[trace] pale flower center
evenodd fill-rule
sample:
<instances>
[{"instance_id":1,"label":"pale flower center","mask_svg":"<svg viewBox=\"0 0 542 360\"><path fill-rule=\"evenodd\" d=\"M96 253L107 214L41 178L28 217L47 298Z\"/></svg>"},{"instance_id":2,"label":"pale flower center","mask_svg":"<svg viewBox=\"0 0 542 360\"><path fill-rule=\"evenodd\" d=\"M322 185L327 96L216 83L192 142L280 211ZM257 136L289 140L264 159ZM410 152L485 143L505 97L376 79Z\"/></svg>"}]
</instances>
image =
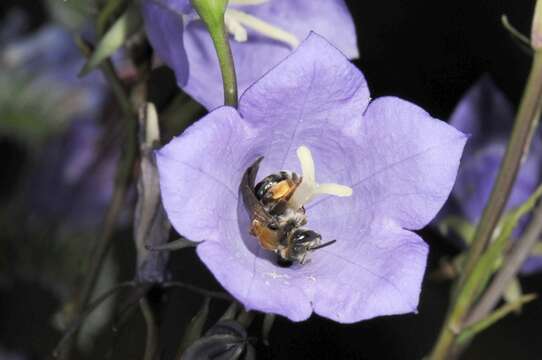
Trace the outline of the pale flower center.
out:
<instances>
[{"instance_id":1,"label":"pale flower center","mask_svg":"<svg viewBox=\"0 0 542 360\"><path fill-rule=\"evenodd\" d=\"M295 191L289 201L290 206L295 209L299 209L319 195L331 195L341 197L347 197L352 195L353 191L350 187L343 185L332 183L325 183L319 184L316 182L315 171L315 167L311 152L306 146L300 146L297 150L297 154L302 170L302 181Z\"/></svg>"},{"instance_id":2,"label":"pale flower center","mask_svg":"<svg viewBox=\"0 0 542 360\"><path fill-rule=\"evenodd\" d=\"M295 35L254 16L251 15L239 9L228 8L225 13L225 23L227 30L237 42L246 42L248 39L248 35L247 28L259 33L271 39L288 44L293 50L299 45L299 41ZM271 0L230 0L229 4L236 5L252 5L254 6L263 4Z\"/></svg>"}]
</instances>

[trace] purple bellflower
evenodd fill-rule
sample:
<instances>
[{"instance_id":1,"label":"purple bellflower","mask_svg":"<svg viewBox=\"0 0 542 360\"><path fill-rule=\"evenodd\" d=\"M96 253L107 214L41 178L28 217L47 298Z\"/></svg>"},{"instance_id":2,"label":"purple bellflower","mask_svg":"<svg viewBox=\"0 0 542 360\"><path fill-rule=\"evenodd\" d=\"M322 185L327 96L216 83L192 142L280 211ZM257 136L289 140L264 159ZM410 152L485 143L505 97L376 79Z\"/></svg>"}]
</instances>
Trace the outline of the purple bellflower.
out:
<instances>
[{"instance_id":1,"label":"purple bellflower","mask_svg":"<svg viewBox=\"0 0 542 360\"><path fill-rule=\"evenodd\" d=\"M294 321L306 320L313 312L341 323L350 323L378 316L414 312L417 308L428 249L423 240L412 231L424 227L440 209L452 189L466 136L445 123L433 118L420 107L398 98L386 97L370 101L369 89L362 73L338 50L317 34L312 33L291 55L246 90L240 99L239 108L221 107L213 111L157 152L163 203L172 224L179 233L195 241L202 241L197 247L198 255L222 285L249 309L283 315ZM336 243L313 252L310 262L285 268L278 266L274 254L260 247L257 239L249 234L250 219L239 193L241 180L247 168L263 155L256 183L268 175L286 169L307 176L312 166L314 173L310 185L335 188L330 193L341 192L342 197L325 195L313 198L309 192L298 198L306 209L309 228L321 234L323 242L337 239ZM316 184L315 181L348 185Z\"/></svg>"},{"instance_id":2,"label":"purple bellflower","mask_svg":"<svg viewBox=\"0 0 542 360\"><path fill-rule=\"evenodd\" d=\"M226 26L232 37L231 45L237 74L239 93L244 92L250 85L283 59L307 37L310 31L314 31L325 37L351 59L358 57L356 34L351 16L343 0L230 0L225 17ZM216 53L210 37L203 23L192 8L188 0L143 0L143 15L149 40L158 55L175 73L178 85L195 99L210 110L222 105L223 99L222 79Z\"/></svg>"},{"instance_id":3,"label":"purple bellflower","mask_svg":"<svg viewBox=\"0 0 542 360\"><path fill-rule=\"evenodd\" d=\"M471 224L477 224L487 203L502 160L504 156L509 136L512 129L514 117L513 107L505 96L488 76L484 76L474 85L467 92L457 105L450 119L450 124L462 131L471 135L469 139L458 175L457 181L452 191L456 209L448 211L448 213L462 216ZM529 155L522 165L506 207L506 211L517 207L527 200L540 183L540 167L542 163L542 151L540 138L535 137ZM542 266L542 258L530 257L524 266L523 271L530 272ZM518 235L524 226L524 221L513 234Z\"/></svg>"},{"instance_id":4,"label":"purple bellflower","mask_svg":"<svg viewBox=\"0 0 542 360\"><path fill-rule=\"evenodd\" d=\"M4 119L9 119L13 115L19 124L28 122L28 128L41 130L46 141L36 157L37 165L27 183L28 205L32 212L46 223L55 220L72 230L83 230L94 229L103 219L103 213L112 195L113 181L118 150L112 143L103 141L107 132L100 127L98 120L102 118L108 95L107 86L99 74L95 73L84 79L79 79L77 74L86 61L75 45L69 32L57 25L45 25L36 32L8 44L0 54L0 63L9 70L0 79L11 85L22 78L24 87L16 97L7 92L5 100L0 93L0 102L4 101L6 105L2 108Z\"/></svg>"}]
</instances>

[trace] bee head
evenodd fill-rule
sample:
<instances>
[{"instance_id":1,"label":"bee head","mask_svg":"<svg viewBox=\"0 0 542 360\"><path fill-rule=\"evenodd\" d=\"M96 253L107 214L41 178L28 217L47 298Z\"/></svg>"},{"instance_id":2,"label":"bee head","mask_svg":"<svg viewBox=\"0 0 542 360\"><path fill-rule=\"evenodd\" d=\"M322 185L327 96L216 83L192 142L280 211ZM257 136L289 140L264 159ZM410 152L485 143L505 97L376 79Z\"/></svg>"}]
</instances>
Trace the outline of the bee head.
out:
<instances>
[{"instance_id":1,"label":"bee head","mask_svg":"<svg viewBox=\"0 0 542 360\"><path fill-rule=\"evenodd\" d=\"M319 245L321 241L321 236L317 233L311 230L303 229L296 229L291 236L290 244L291 244L289 255L290 257L295 259L302 264L304 262L308 252L313 248Z\"/></svg>"},{"instance_id":2,"label":"bee head","mask_svg":"<svg viewBox=\"0 0 542 360\"><path fill-rule=\"evenodd\" d=\"M296 229L292 235L291 241L294 246L299 248L303 247L307 249L316 246L320 243L321 239L321 235L314 231L305 229Z\"/></svg>"},{"instance_id":3,"label":"bee head","mask_svg":"<svg viewBox=\"0 0 542 360\"><path fill-rule=\"evenodd\" d=\"M298 262L302 264L306 263L308 260L308 253L322 248L332 244L336 242L336 240L329 241L323 244L322 243L321 235L311 230L303 229L298 229L293 232L290 239L291 246L288 252L288 257L290 260Z\"/></svg>"}]
</instances>

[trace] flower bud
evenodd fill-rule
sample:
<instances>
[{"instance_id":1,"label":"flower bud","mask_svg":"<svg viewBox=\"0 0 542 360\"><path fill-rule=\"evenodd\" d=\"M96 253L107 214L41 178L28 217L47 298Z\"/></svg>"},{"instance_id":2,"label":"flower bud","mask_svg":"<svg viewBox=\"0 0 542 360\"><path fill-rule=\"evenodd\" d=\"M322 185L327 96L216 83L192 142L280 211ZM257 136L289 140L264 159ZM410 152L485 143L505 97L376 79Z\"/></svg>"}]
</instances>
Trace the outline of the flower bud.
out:
<instances>
[{"instance_id":1,"label":"flower bud","mask_svg":"<svg viewBox=\"0 0 542 360\"><path fill-rule=\"evenodd\" d=\"M211 33L213 27L223 26L224 16L229 0L191 0L192 5L198 14L208 27Z\"/></svg>"}]
</instances>

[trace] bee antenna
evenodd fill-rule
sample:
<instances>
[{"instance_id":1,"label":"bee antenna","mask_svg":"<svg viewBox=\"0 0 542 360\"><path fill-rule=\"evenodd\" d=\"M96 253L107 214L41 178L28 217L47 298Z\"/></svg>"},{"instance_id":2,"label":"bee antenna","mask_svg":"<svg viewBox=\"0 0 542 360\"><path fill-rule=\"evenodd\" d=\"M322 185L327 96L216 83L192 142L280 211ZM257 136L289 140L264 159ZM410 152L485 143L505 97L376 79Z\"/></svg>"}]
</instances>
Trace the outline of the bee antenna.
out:
<instances>
[{"instance_id":1,"label":"bee antenna","mask_svg":"<svg viewBox=\"0 0 542 360\"><path fill-rule=\"evenodd\" d=\"M309 250L313 251L316 250L326 247L330 245L331 245L336 242L336 240L332 240L330 241L325 243L314 247L309 248Z\"/></svg>"}]
</instances>

